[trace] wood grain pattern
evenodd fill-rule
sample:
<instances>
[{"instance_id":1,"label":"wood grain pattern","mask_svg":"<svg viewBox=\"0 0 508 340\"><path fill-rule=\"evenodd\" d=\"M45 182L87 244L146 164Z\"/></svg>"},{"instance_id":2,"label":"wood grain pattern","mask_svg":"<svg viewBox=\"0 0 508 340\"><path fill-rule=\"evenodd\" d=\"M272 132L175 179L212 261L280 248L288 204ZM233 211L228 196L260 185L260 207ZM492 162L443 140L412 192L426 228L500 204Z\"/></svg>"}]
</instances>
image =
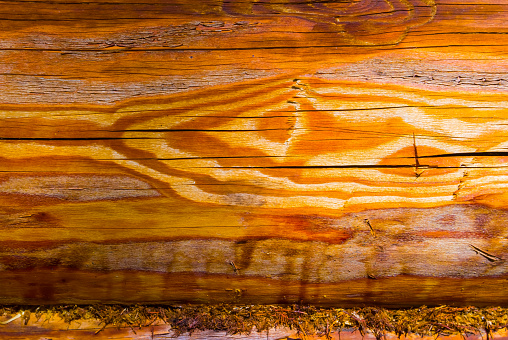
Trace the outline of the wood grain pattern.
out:
<instances>
[{"instance_id":1,"label":"wood grain pattern","mask_svg":"<svg viewBox=\"0 0 508 340\"><path fill-rule=\"evenodd\" d=\"M507 250L507 134L507 1L500 0L450 1L446 0L278 1L71 1L0 1L0 227L4 236L0 239L0 302L21 304L115 302L133 303L218 302L258 303L373 304L396 307L424 304L506 304Z\"/></svg>"}]
</instances>

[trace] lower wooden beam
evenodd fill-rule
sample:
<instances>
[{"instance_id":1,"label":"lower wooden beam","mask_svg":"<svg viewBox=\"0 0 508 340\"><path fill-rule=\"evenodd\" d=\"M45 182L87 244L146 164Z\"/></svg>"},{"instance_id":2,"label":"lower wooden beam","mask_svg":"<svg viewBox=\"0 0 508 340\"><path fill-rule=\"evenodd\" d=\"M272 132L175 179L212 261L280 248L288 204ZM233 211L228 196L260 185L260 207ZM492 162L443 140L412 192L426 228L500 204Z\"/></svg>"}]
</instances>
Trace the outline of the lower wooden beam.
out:
<instances>
[{"instance_id":1,"label":"lower wooden beam","mask_svg":"<svg viewBox=\"0 0 508 340\"><path fill-rule=\"evenodd\" d=\"M508 248L505 228L508 218L504 210L488 208L481 205L461 205L422 209L407 208L367 210L342 216L326 215L292 215L278 211L264 212L240 210L202 209L198 217L181 218L181 212L172 212L158 200L150 205L150 215L138 213L131 219L132 214L146 206L146 202L115 202L115 209L102 203L96 207L78 204L33 209L26 213L27 220L44 218L51 222L27 222L21 227L4 228L9 240L0 241L0 304L13 304L168 303L220 303L273 304L304 303L326 306L351 307L369 305L397 308L444 304L462 306L508 305L508 269L505 255ZM97 220L81 219L69 225L58 221L87 215L87 208ZM147 228L141 217L153 218ZM153 235L159 231L157 222L165 236ZM109 218L111 227L101 227ZM117 211L131 213L125 217Z\"/></svg>"},{"instance_id":2,"label":"lower wooden beam","mask_svg":"<svg viewBox=\"0 0 508 340\"><path fill-rule=\"evenodd\" d=\"M193 302L202 303L289 304L312 304L323 306L355 307L365 305L395 308L407 308L425 304L436 306L443 304L458 306L474 305L479 306L508 305L508 297L505 292L508 287L508 276L465 278L453 278L400 276L385 278L368 278L330 283L313 283L297 281L276 280L260 277L244 277L235 275L174 273L175 274L147 272L113 271L104 273L83 271L42 269L13 271L5 272L0 283L3 303L29 304L34 305L51 303L68 304L97 303L123 303L168 304Z\"/></svg>"}]
</instances>

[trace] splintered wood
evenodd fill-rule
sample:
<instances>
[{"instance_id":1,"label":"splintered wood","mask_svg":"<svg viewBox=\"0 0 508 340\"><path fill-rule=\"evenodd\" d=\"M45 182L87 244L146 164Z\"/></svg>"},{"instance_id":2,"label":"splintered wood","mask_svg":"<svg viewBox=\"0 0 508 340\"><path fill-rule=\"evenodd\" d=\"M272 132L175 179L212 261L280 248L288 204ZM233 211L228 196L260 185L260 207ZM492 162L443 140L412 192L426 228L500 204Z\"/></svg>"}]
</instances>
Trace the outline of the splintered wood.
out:
<instances>
[{"instance_id":1,"label":"splintered wood","mask_svg":"<svg viewBox=\"0 0 508 340\"><path fill-rule=\"evenodd\" d=\"M457 0L265 1L80 2L74 1L0 1L0 223L0 303L34 304L115 302L124 303L305 303L350 306L372 304L394 307L437 304L468 305L508 304L508 213L508 128L507 0L481 0L465 3Z\"/></svg>"}]
</instances>

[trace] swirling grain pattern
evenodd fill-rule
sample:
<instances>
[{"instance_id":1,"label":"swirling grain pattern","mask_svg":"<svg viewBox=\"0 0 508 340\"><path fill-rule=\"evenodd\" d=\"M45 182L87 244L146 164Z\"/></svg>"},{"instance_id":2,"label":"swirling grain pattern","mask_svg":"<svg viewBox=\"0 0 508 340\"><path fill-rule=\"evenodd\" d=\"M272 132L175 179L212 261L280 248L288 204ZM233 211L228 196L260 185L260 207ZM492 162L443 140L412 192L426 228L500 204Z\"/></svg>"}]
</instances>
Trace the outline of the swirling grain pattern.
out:
<instances>
[{"instance_id":1,"label":"swirling grain pattern","mask_svg":"<svg viewBox=\"0 0 508 340\"><path fill-rule=\"evenodd\" d=\"M367 45L396 44L402 41L411 28L421 26L432 20L436 13L436 6L434 0L415 0L411 1L401 0L381 0L346 1L342 0L321 2L288 0L284 1L260 1L242 2L225 0L222 5L226 13L237 15L283 15L294 16L308 20L316 24L315 29L322 29L335 31L342 35L350 43L356 45Z\"/></svg>"},{"instance_id":2,"label":"swirling grain pattern","mask_svg":"<svg viewBox=\"0 0 508 340\"><path fill-rule=\"evenodd\" d=\"M386 207L406 206L427 207L473 201L475 197L488 193L493 201L504 200L505 176L505 121L508 110L504 96L487 93L468 98L460 94L418 91L398 86L380 86L341 81L274 79L262 85L245 86L235 85L197 93L190 99L186 96L168 97L152 103L127 103L105 112L91 110L82 112L55 108L43 111L24 112L3 110L1 153L5 159L20 159L67 157L68 161L100 163L118 167L124 173L130 172L167 195L176 195L194 202L260 208L287 208L306 207L347 211L367 208L371 204ZM17 194L48 195L42 187L28 185L32 180L17 179ZM13 178L0 186L0 192L12 194Z\"/></svg>"},{"instance_id":3,"label":"swirling grain pattern","mask_svg":"<svg viewBox=\"0 0 508 340\"><path fill-rule=\"evenodd\" d=\"M428 80L431 84L455 86L457 77L462 88L472 76L479 85L475 89L495 84L500 78L492 73L506 58L505 38L508 28L505 18L508 8L506 1L468 2L417 0L311 1L204 1L84 2L70 1L0 1L0 82L3 103L22 104L86 104L111 105L133 98L164 95L213 86L264 78L291 73L298 77L309 72L338 68L341 76L372 80L379 78L374 67L355 69L355 63L375 56L379 59L403 63L411 60L423 63L404 72L413 74L428 69L427 60L460 64L466 59L472 62L472 73L458 66L452 79L449 72L433 72L427 79L417 78L405 82ZM490 64L488 72L479 74L476 70ZM393 66L386 66L380 71L386 74Z\"/></svg>"}]
</instances>

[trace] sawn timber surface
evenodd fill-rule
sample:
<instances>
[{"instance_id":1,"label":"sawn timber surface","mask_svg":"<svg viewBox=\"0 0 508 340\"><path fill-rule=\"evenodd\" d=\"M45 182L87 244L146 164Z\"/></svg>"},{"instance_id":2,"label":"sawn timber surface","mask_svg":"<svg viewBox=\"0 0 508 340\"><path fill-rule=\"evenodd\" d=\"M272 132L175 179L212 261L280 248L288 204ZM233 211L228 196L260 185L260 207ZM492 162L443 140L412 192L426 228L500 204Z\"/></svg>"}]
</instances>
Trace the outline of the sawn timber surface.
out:
<instances>
[{"instance_id":1,"label":"sawn timber surface","mask_svg":"<svg viewBox=\"0 0 508 340\"><path fill-rule=\"evenodd\" d=\"M375 0L322 2L270 1L195 1L0 1L0 274L0 304L237 302L242 303L307 303L349 306L371 304L393 307L446 304L507 305L508 251L507 103L508 1Z\"/></svg>"}]
</instances>

